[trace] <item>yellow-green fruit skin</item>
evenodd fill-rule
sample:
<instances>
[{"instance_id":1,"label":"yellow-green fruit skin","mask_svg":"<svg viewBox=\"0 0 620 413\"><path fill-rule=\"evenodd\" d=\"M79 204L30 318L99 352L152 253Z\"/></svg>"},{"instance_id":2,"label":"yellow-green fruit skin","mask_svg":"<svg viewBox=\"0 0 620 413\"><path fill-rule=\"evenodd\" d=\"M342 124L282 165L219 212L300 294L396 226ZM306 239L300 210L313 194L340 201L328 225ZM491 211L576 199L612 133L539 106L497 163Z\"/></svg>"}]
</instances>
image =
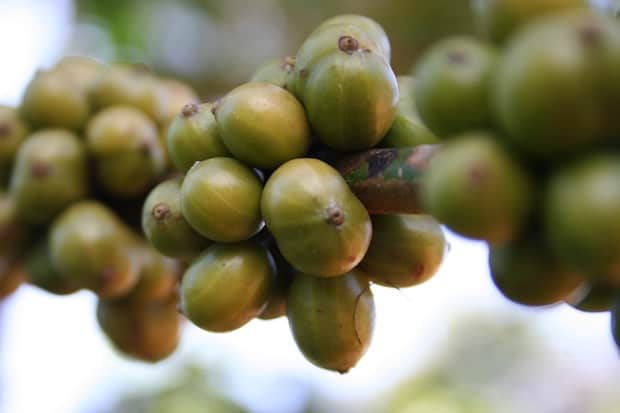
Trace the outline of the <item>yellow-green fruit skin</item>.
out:
<instances>
[{"instance_id":1,"label":"yellow-green fruit skin","mask_svg":"<svg viewBox=\"0 0 620 413\"><path fill-rule=\"evenodd\" d=\"M91 112L90 105L86 91L70 77L63 73L51 71L38 71L27 87L19 109L21 114L34 128L53 127L63 128L71 130L80 130L86 122Z\"/></svg>"},{"instance_id":2,"label":"yellow-green fruit skin","mask_svg":"<svg viewBox=\"0 0 620 413\"><path fill-rule=\"evenodd\" d=\"M29 282L39 288L53 294L60 295L71 294L79 290L76 286L70 284L69 280L61 276L55 269L52 263L49 248L49 244L46 239L43 239L30 250L26 255L24 265L24 271Z\"/></svg>"},{"instance_id":3,"label":"yellow-green fruit skin","mask_svg":"<svg viewBox=\"0 0 620 413\"><path fill-rule=\"evenodd\" d=\"M181 189L181 208L184 217L195 230L212 241L225 242L236 242L248 239L262 228L263 223L260 211L260 203L263 186L260 180L254 171L235 159L222 157L209 159L196 164L188 173L183 181Z\"/></svg>"},{"instance_id":4,"label":"yellow-green fruit skin","mask_svg":"<svg viewBox=\"0 0 620 413\"><path fill-rule=\"evenodd\" d=\"M78 85L84 89L87 93L91 92L95 84L98 80L104 68L102 64L93 59L81 56L67 56L63 58L53 67L53 71L62 73L66 76L70 78L73 83Z\"/></svg>"},{"instance_id":5,"label":"yellow-green fruit skin","mask_svg":"<svg viewBox=\"0 0 620 413\"><path fill-rule=\"evenodd\" d=\"M96 107L100 109L111 106L126 105L134 107L145 113L154 121L164 118L166 111L166 89L161 87L160 81L144 67L136 65L122 64L113 64L102 71L101 75L93 87L91 97Z\"/></svg>"},{"instance_id":6,"label":"yellow-green fruit skin","mask_svg":"<svg viewBox=\"0 0 620 413\"><path fill-rule=\"evenodd\" d=\"M41 225L49 223L53 218L57 214L70 204L85 197L88 192L86 151L83 142L71 132L59 129L46 129L31 135L21 146L18 151L10 183L10 193L14 200L18 218L26 223L34 225Z\"/></svg>"},{"instance_id":7,"label":"yellow-green fruit skin","mask_svg":"<svg viewBox=\"0 0 620 413\"><path fill-rule=\"evenodd\" d=\"M525 24L539 17L575 8L586 8L589 3L585 0L472 0L472 9L475 20L479 30L489 38L494 41L501 43L506 41L510 36Z\"/></svg>"},{"instance_id":8,"label":"yellow-green fruit skin","mask_svg":"<svg viewBox=\"0 0 620 413\"><path fill-rule=\"evenodd\" d=\"M29 127L20 116L17 110L8 106L0 105L0 186L4 186L9 179L16 154L20 146L29 133Z\"/></svg>"},{"instance_id":9,"label":"yellow-green fruit skin","mask_svg":"<svg viewBox=\"0 0 620 413\"><path fill-rule=\"evenodd\" d=\"M181 111L184 106L190 104L200 104L200 99L195 90L187 84L175 79L160 79L159 84L160 84L159 88L164 91L165 97L161 113L157 120L160 125L169 125Z\"/></svg>"},{"instance_id":10,"label":"yellow-green fruit skin","mask_svg":"<svg viewBox=\"0 0 620 413\"><path fill-rule=\"evenodd\" d=\"M456 134L487 128L493 125L489 96L492 78L497 61L496 52L493 47L470 37L460 36L445 39L432 46L420 59L413 68L413 75L416 81L407 92L413 96L422 120L435 134L444 139Z\"/></svg>"},{"instance_id":11,"label":"yellow-green fruit skin","mask_svg":"<svg viewBox=\"0 0 620 413\"><path fill-rule=\"evenodd\" d=\"M572 293L583 283L585 276L582 272L573 270L551 252L548 245L540 239L530 237L499 247L491 247L489 255L489 265L493 283L503 296L516 303L531 306L542 306L560 303Z\"/></svg>"},{"instance_id":12,"label":"yellow-green fruit skin","mask_svg":"<svg viewBox=\"0 0 620 413\"><path fill-rule=\"evenodd\" d=\"M172 354L179 344L181 319L178 313L175 300L170 300L163 302L157 302L137 303L125 300L98 300L96 314L98 323L104 333L118 351L127 356L146 362L157 362Z\"/></svg>"},{"instance_id":13,"label":"yellow-green fruit skin","mask_svg":"<svg viewBox=\"0 0 620 413\"><path fill-rule=\"evenodd\" d=\"M157 127L142 111L129 106L112 106L101 111L89 121L86 132L87 148L94 159L95 167L95 174L99 185L110 195L127 198L144 194L161 174L165 171L166 163L163 150L159 143Z\"/></svg>"},{"instance_id":14,"label":"yellow-green fruit skin","mask_svg":"<svg viewBox=\"0 0 620 413\"><path fill-rule=\"evenodd\" d=\"M247 83L232 90L216 104L215 115L221 138L228 150L238 159L252 166L265 169L274 169L288 160L304 156L310 147L310 128L302 105L292 94L280 87L267 83Z\"/></svg>"},{"instance_id":15,"label":"yellow-green fruit skin","mask_svg":"<svg viewBox=\"0 0 620 413\"><path fill-rule=\"evenodd\" d=\"M96 201L82 201L71 206L55 219L51 226L49 236L51 261L53 266L71 285L92 290L101 297L110 298L121 296L130 291L138 281L138 267L130 255L131 239L119 219L106 207Z\"/></svg>"},{"instance_id":16,"label":"yellow-green fruit skin","mask_svg":"<svg viewBox=\"0 0 620 413\"><path fill-rule=\"evenodd\" d=\"M379 57L387 63L389 62L389 56L385 56L384 52L373 35L358 25L342 21L324 24L315 29L302 44L296 54L293 80L296 96L303 101L307 88L307 74L322 60L330 56L343 53L340 49L340 42L342 38L350 38L356 40L359 52L371 53Z\"/></svg>"},{"instance_id":17,"label":"yellow-green fruit skin","mask_svg":"<svg viewBox=\"0 0 620 413\"><path fill-rule=\"evenodd\" d=\"M613 18L585 12L555 15L536 22L524 29L510 42L497 66L491 91L491 99L495 117L512 146L524 155L537 160L555 160L586 151L608 138L615 138L620 130L620 119L617 115L619 109L620 83L617 76L620 69L620 27Z\"/></svg>"},{"instance_id":18,"label":"yellow-green fruit skin","mask_svg":"<svg viewBox=\"0 0 620 413\"><path fill-rule=\"evenodd\" d=\"M295 342L305 357L312 363L324 369L345 373L355 366L366 351L370 343L374 327L375 313L374 299L367 279L354 271L335 278L321 278L303 274L296 274L290 289L288 301L288 320Z\"/></svg>"},{"instance_id":19,"label":"yellow-green fruit skin","mask_svg":"<svg viewBox=\"0 0 620 413\"><path fill-rule=\"evenodd\" d=\"M413 77L409 76L399 76L397 79L399 91L399 97L394 120L387 134L380 142L380 146L396 148L399 147L410 147L425 144L432 144L439 143L439 138L425 125L421 119L414 101L413 94L409 92L414 90L415 81Z\"/></svg>"},{"instance_id":20,"label":"yellow-green fruit skin","mask_svg":"<svg viewBox=\"0 0 620 413\"><path fill-rule=\"evenodd\" d=\"M294 94L294 77L295 57L287 56L288 57L272 59L266 62L256 70L250 79L250 82L269 83L283 88Z\"/></svg>"},{"instance_id":21,"label":"yellow-green fruit skin","mask_svg":"<svg viewBox=\"0 0 620 413\"><path fill-rule=\"evenodd\" d=\"M138 268L138 282L123 299L136 302L146 302L163 301L168 300L176 294L176 286L181 274L181 268L178 261L163 256L150 246L139 243L133 247L132 254Z\"/></svg>"},{"instance_id":22,"label":"yellow-green fruit skin","mask_svg":"<svg viewBox=\"0 0 620 413\"><path fill-rule=\"evenodd\" d=\"M181 178L177 178L163 181L151 191L144 202L142 214L142 229L147 239L152 246L164 255L189 261L200 253L209 245L209 241L193 229L186 220L182 213L180 196L181 190Z\"/></svg>"},{"instance_id":23,"label":"yellow-green fruit skin","mask_svg":"<svg viewBox=\"0 0 620 413\"><path fill-rule=\"evenodd\" d=\"M217 157L223 157L230 156L230 153L222 141L219 132L214 116L211 111L213 106L210 102L199 105L191 105L185 106L180 114L175 117L168 130L166 142L170 158L177 169L182 172L187 172L195 162Z\"/></svg>"},{"instance_id":24,"label":"yellow-green fruit skin","mask_svg":"<svg viewBox=\"0 0 620 413\"><path fill-rule=\"evenodd\" d=\"M446 242L440 224L429 215L377 215L371 217L373 230L373 235L368 251L358 266L372 281L385 286L400 288L408 287L419 284L427 280L435 274L441 263L444 255Z\"/></svg>"},{"instance_id":25,"label":"yellow-green fruit skin","mask_svg":"<svg viewBox=\"0 0 620 413\"><path fill-rule=\"evenodd\" d=\"M346 152L371 148L379 143L389 130L394 120L399 94L396 77L382 56L371 52L355 51L350 54L340 51L324 57L309 68L307 73L300 75L306 77L304 91L301 97L310 123L321 142L330 148Z\"/></svg>"},{"instance_id":26,"label":"yellow-green fruit skin","mask_svg":"<svg viewBox=\"0 0 620 413\"><path fill-rule=\"evenodd\" d=\"M261 202L261 210L267 226L273 235L282 254L291 265L299 271L322 277L331 277L343 274L355 267L362 259L368 248L372 234L372 228L368 212L361 203L350 190L341 175L329 165L319 160L303 158L289 161L274 172L266 183Z\"/></svg>"},{"instance_id":27,"label":"yellow-green fruit skin","mask_svg":"<svg viewBox=\"0 0 620 413\"><path fill-rule=\"evenodd\" d=\"M332 17L324 21L315 31L315 32L323 30L327 27L332 26L340 26L349 24L357 27L363 30L374 42L378 50L389 63L391 56L391 46L389 42L389 39L383 27L377 22L365 16L352 14L344 14Z\"/></svg>"},{"instance_id":28,"label":"yellow-green fruit skin","mask_svg":"<svg viewBox=\"0 0 620 413\"><path fill-rule=\"evenodd\" d=\"M267 304L275 273L275 266L271 257L266 249L258 243L244 242L235 244L214 244L207 249L204 254L195 260L185 273L181 285L181 308L186 317L197 326L208 331L219 332L231 331L239 328L260 314Z\"/></svg>"},{"instance_id":29,"label":"yellow-green fruit skin","mask_svg":"<svg viewBox=\"0 0 620 413\"><path fill-rule=\"evenodd\" d=\"M554 252L567 263L588 273L593 280L607 281L620 286L620 223L617 218L620 211L620 157L607 153L601 153L585 157L556 171L549 180L545 197L545 208L544 212L546 235Z\"/></svg>"},{"instance_id":30,"label":"yellow-green fruit skin","mask_svg":"<svg viewBox=\"0 0 620 413\"><path fill-rule=\"evenodd\" d=\"M441 152L431 161L423 179L422 199L428 213L453 230L466 237L485 240L494 245L506 243L515 238L522 229L530 215L534 197L533 184L521 165L513 159L505 149L497 142L498 138L486 133L469 133L455 138L442 146Z\"/></svg>"}]
</instances>

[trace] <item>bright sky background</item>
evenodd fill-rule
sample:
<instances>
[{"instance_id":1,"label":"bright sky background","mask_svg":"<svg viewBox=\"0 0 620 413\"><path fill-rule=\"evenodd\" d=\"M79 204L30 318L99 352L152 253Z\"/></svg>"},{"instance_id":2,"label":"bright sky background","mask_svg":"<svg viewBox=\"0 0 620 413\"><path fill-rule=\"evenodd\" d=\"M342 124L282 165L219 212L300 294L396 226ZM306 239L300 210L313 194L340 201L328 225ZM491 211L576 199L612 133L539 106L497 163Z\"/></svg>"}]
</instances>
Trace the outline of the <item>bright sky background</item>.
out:
<instances>
[{"instance_id":1,"label":"bright sky background","mask_svg":"<svg viewBox=\"0 0 620 413\"><path fill-rule=\"evenodd\" d=\"M449 339L447 327L455 316L479 310L502 317L515 316L525 319L539 331L555 350L557 361L571 366L581 375L599 380L620 379L617 353L610 336L608 315L582 314L565 305L549 310L533 310L511 304L499 295L489 280L486 249L483 244L448 235L451 247L440 273L424 285L403 291L374 288L377 313L374 340L369 351L356 368L344 377L315 368L305 361L296 348L284 319L267 322L256 320L238 331L225 334L207 333L187 325L180 350L166 362L154 366L125 361L110 349L95 323L93 296L85 292L69 297L58 298L28 287L23 288L3 305L0 320L2 327L0 362L0 413L61 413L90 412L99 403L106 404L106 395L122 390L126 384L144 386L163 381L184 361L196 359L213 366L229 363L236 367L229 372L232 386L242 390L245 400L265 412L278 413L293 400L306 397L301 388L279 379L283 374L316 384L325 396L334 400L358 400L365 395L371 397L417 367L421 367L441 343ZM68 36L73 15L72 2L67 0L0 0L0 104L16 104L27 82L37 67L51 65L62 53L62 45Z\"/></svg>"}]
</instances>

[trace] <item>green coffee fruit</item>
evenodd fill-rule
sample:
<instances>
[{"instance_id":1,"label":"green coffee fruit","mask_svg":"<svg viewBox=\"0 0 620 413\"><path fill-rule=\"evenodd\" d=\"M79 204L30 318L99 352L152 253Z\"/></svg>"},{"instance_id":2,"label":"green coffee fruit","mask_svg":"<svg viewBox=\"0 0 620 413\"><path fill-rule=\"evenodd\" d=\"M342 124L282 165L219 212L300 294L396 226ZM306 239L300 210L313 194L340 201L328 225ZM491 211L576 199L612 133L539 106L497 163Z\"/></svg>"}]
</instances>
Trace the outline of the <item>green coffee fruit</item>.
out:
<instances>
[{"instance_id":1,"label":"green coffee fruit","mask_svg":"<svg viewBox=\"0 0 620 413\"><path fill-rule=\"evenodd\" d=\"M263 185L254 171L233 158L211 158L197 164L189 170L181 186L181 207L183 215L189 224L199 233L211 240L222 242L235 242L248 239L262 228L263 223L260 211L260 202Z\"/></svg>"},{"instance_id":2,"label":"green coffee fruit","mask_svg":"<svg viewBox=\"0 0 620 413\"><path fill-rule=\"evenodd\" d=\"M103 298L119 297L129 292L138 282L138 266L130 253L133 240L126 229L112 211L96 201L82 201L71 206L55 219L50 229L49 237L51 264L67 282L76 287L90 289Z\"/></svg>"},{"instance_id":3,"label":"green coffee fruit","mask_svg":"<svg viewBox=\"0 0 620 413\"><path fill-rule=\"evenodd\" d=\"M20 113L34 128L52 127L64 128L72 130L80 130L86 122L90 114L91 110L86 90L68 75L64 73L53 71L38 71L27 87L20 108Z\"/></svg>"},{"instance_id":4,"label":"green coffee fruit","mask_svg":"<svg viewBox=\"0 0 620 413\"><path fill-rule=\"evenodd\" d=\"M181 179L170 179L161 183L152 190L145 200L142 212L142 228L145 235L150 244L161 253L168 256L189 261L205 249L210 242L191 227L182 214L180 197L181 189Z\"/></svg>"},{"instance_id":5,"label":"green coffee fruit","mask_svg":"<svg viewBox=\"0 0 620 413\"><path fill-rule=\"evenodd\" d=\"M217 332L231 331L239 328L261 313L267 304L271 287L275 277L275 268L272 258L264 247L254 241L234 244L213 244L187 269L181 284L181 305L183 312L189 320L202 329Z\"/></svg>"},{"instance_id":6,"label":"green coffee fruit","mask_svg":"<svg viewBox=\"0 0 620 413\"><path fill-rule=\"evenodd\" d=\"M66 295L76 292L79 288L71 284L68 278L61 276L52 264L48 241L46 239L42 239L30 250L26 256L24 266L24 270L28 281L37 287L53 294L60 295Z\"/></svg>"},{"instance_id":7,"label":"green coffee fruit","mask_svg":"<svg viewBox=\"0 0 620 413\"><path fill-rule=\"evenodd\" d=\"M542 306L560 303L578 288L584 280L584 274L569 268L552 253L543 241L535 237L531 237L505 246L490 248L489 261L493 283L504 296L510 300L517 303L530 306Z\"/></svg>"},{"instance_id":8,"label":"green coffee fruit","mask_svg":"<svg viewBox=\"0 0 620 413\"><path fill-rule=\"evenodd\" d=\"M251 77L250 82L267 83L273 84L294 93L294 77L295 57L291 56L288 56L283 58L270 59L258 68Z\"/></svg>"},{"instance_id":9,"label":"green coffee fruit","mask_svg":"<svg viewBox=\"0 0 620 413\"><path fill-rule=\"evenodd\" d=\"M222 141L215 118L212 112L213 105L209 102L200 105L192 104L184 106L180 113L170 125L166 139L169 155L176 169L182 172L187 172L194 163L215 157L221 157L230 156L230 153Z\"/></svg>"},{"instance_id":10,"label":"green coffee fruit","mask_svg":"<svg viewBox=\"0 0 620 413\"><path fill-rule=\"evenodd\" d=\"M511 42L500 61L496 70L492 92L492 98L494 113L511 144L527 156L537 159L555 159L584 150L598 143L607 136L616 136L620 129L620 120L617 115L620 92L620 84L617 74L620 70L620 26L611 18L588 13L576 13L544 19L528 27Z\"/></svg>"},{"instance_id":11,"label":"green coffee fruit","mask_svg":"<svg viewBox=\"0 0 620 413\"><path fill-rule=\"evenodd\" d=\"M288 320L295 342L305 357L312 363L322 368L345 373L355 366L369 346L374 327L375 311L373 296L366 278L353 271L342 276L330 278L321 278L303 274L296 275L291 286L288 299Z\"/></svg>"},{"instance_id":12,"label":"green coffee fruit","mask_svg":"<svg viewBox=\"0 0 620 413\"><path fill-rule=\"evenodd\" d=\"M422 283L434 275L442 262L446 246L446 242L440 224L429 215L378 215L372 217L372 227L373 233L371 242L364 259L360 262L359 267L370 280L379 284L397 288L408 287Z\"/></svg>"},{"instance_id":13,"label":"green coffee fruit","mask_svg":"<svg viewBox=\"0 0 620 413\"><path fill-rule=\"evenodd\" d=\"M504 42L515 32L523 26L539 17L555 13L574 8L582 8L587 7L588 2L584 0L472 0L472 9L476 23L480 32L492 40L498 42Z\"/></svg>"},{"instance_id":14,"label":"green coffee fruit","mask_svg":"<svg viewBox=\"0 0 620 413\"><path fill-rule=\"evenodd\" d=\"M157 130L154 123L139 110L128 106L113 106L103 110L91 119L88 125L86 133L88 151L94 157L96 181L108 194L119 197L132 197L141 195L148 191L165 170L165 160L162 148L159 143Z\"/></svg>"},{"instance_id":15,"label":"green coffee fruit","mask_svg":"<svg viewBox=\"0 0 620 413\"><path fill-rule=\"evenodd\" d=\"M620 182L620 157L610 154L589 155L554 173L548 184L545 200L545 222L547 236L554 251L560 258L571 265L588 273L592 278L616 284L620 283L620 223L616 218L620 212L620 188L617 183Z\"/></svg>"},{"instance_id":16,"label":"green coffee fruit","mask_svg":"<svg viewBox=\"0 0 620 413\"><path fill-rule=\"evenodd\" d=\"M175 295L177 282L179 281L181 273L181 267L179 263L172 259L164 257L151 247L138 241L137 245L133 246L131 252L138 268L138 281L131 291L123 297L124 300L140 302L166 301Z\"/></svg>"},{"instance_id":17,"label":"green coffee fruit","mask_svg":"<svg viewBox=\"0 0 620 413\"><path fill-rule=\"evenodd\" d=\"M491 80L497 59L495 50L491 46L469 37L453 37L441 41L431 47L414 67L413 74L416 80L409 92L414 98L422 120L433 132L443 139L452 135L492 126L492 116L489 99Z\"/></svg>"},{"instance_id":18,"label":"green coffee fruit","mask_svg":"<svg viewBox=\"0 0 620 413\"><path fill-rule=\"evenodd\" d=\"M88 178L86 153L83 142L71 132L59 129L46 129L33 134L24 142L18 150L10 183L10 193L14 200L18 218L26 223L34 225L46 225L60 212L70 204L85 197L88 192Z\"/></svg>"},{"instance_id":19,"label":"green coffee fruit","mask_svg":"<svg viewBox=\"0 0 620 413\"><path fill-rule=\"evenodd\" d=\"M100 327L116 349L127 356L147 362L157 362L169 356L177 348L180 337L181 320L177 310L176 298L163 302L152 302L140 303L124 300L99 300L97 304L97 320Z\"/></svg>"},{"instance_id":20,"label":"green coffee fruit","mask_svg":"<svg viewBox=\"0 0 620 413\"><path fill-rule=\"evenodd\" d=\"M223 143L236 158L252 166L265 169L274 169L286 161L305 155L310 147L310 130L303 106L293 95L282 88L268 83L247 83L232 90L214 105L214 113Z\"/></svg>"},{"instance_id":21,"label":"green coffee fruit","mask_svg":"<svg viewBox=\"0 0 620 413\"><path fill-rule=\"evenodd\" d=\"M330 277L341 275L351 270L361 261L369 246L372 230L368 212L351 191L342 177L335 169L320 160L304 158L292 160L283 165L274 172L266 183L261 202L261 210L267 226L273 235L282 254L291 265L299 271L317 276Z\"/></svg>"},{"instance_id":22,"label":"green coffee fruit","mask_svg":"<svg viewBox=\"0 0 620 413\"><path fill-rule=\"evenodd\" d=\"M167 92L165 87L161 87L160 80L150 72L144 66L118 63L106 68L94 86L92 93L92 97L96 107L101 108L120 105L127 105L138 109L149 116L153 121L164 120L168 112L167 105Z\"/></svg>"},{"instance_id":23,"label":"green coffee fruit","mask_svg":"<svg viewBox=\"0 0 620 413\"><path fill-rule=\"evenodd\" d=\"M486 133L470 133L456 138L443 145L440 153L432 159L423 179L423 202L430 214L453 230L466 237L485 240L492 244L502 244L516 238L530 215L533 201L533 184L523 168L497 142L496 137Z\"/></svg>"},{"instance_id":24,"label":"green coffee fruit","mask_svg":"<svg viewBox=\"0 0 620 413\"><path fill-rule=\"evenodd\" d=\"M100 63L93 59L81 56L68 56L63 58L54 66L53 71L62 73L90 94L105 67Z\"/></svg>"}]
</instances>

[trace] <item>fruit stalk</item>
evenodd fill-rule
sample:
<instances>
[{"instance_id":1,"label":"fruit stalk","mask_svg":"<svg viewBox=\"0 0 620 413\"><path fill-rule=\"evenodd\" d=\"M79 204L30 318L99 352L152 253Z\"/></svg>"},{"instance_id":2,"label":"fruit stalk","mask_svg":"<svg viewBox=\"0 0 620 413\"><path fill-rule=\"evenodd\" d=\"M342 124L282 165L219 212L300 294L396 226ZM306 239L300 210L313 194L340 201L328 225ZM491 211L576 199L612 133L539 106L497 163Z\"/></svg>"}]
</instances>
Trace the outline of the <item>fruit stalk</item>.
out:
<instances>
[{"instance_id":1,"label":"fruit stalk","mask_svg":"<svg viewBox=\"0 0 620 413\"><path fill-rule=\"evenodd\" d=\"M343 176L353 191L371 214L423 213L424 209L420 201L420 185L422 176L429 162L439 151L441 145L420 145L415 147L401 148L384 148L365 151L336 160L333 165Z\"/></svg>"}]
</instances>

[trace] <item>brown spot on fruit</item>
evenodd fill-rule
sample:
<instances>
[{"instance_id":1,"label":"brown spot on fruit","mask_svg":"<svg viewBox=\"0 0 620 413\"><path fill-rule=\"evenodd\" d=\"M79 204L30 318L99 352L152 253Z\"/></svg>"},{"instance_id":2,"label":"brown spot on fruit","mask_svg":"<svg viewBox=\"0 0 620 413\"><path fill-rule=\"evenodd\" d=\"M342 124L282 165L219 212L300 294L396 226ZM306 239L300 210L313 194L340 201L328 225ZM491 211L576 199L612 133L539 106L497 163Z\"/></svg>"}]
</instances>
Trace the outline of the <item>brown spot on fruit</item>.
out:
<instances>
[{"instance_id":1,"label":"brown spot on fruit","mask_svg":"<svg viewBox=\"0 0 620 413\"><path fill-rule=\"evenodd\" d=\"M340 50L348 54L352 54L355 51L359 49L359 43L356 39L351 36L341 36L338 41L338 46Z\"/></svg>"},{"instance_id":2,"label":"brown spot on fruit","mask_svg":"<svg viewBox=\"0 0 620 413\"><path fill-rule=\"evenodd\" d=\"M167 203L158 203L153 207L152 211L152 215L155 220L159 222L163 221L168 217L170 216L171 212L171 210Z\"/></svg>"},{"instance_id":3,"label":"brown spot on fruit","mask_svg":"<svg viewBox=\"0 0 620 413\"><path fill-rule=\"evenodd\" d=\"M326 209L327 215L327 221L330 225L339 226L343 224L345 220L345 215L341 208L340 208L336 206L331 206Z\"/></svg>"},{"instance_id":4,"label":"brown spot on fruit","mask_svg":"<svg viewBox=\"0 0 620 413\"><path fill-rule=\"evenodd\" d=\"M31 173L33 177L38 178L44 178L50 174L51 172L51 166L48 164L44 162L37 161L32 164L31 169Z\"/></svg>"},{"instance_id":5,"label":"brown spot on fruit","mask_svg":"<svg viewBox=\"0 0 620 413\"><path fill-rule=\"evenodd\" d=\"M194 103L190 103L183 106L181 113L182 113L182 116L187 118L192 116L199 112L199 107L198 105Z\"/></svg>"}]
</instances>

